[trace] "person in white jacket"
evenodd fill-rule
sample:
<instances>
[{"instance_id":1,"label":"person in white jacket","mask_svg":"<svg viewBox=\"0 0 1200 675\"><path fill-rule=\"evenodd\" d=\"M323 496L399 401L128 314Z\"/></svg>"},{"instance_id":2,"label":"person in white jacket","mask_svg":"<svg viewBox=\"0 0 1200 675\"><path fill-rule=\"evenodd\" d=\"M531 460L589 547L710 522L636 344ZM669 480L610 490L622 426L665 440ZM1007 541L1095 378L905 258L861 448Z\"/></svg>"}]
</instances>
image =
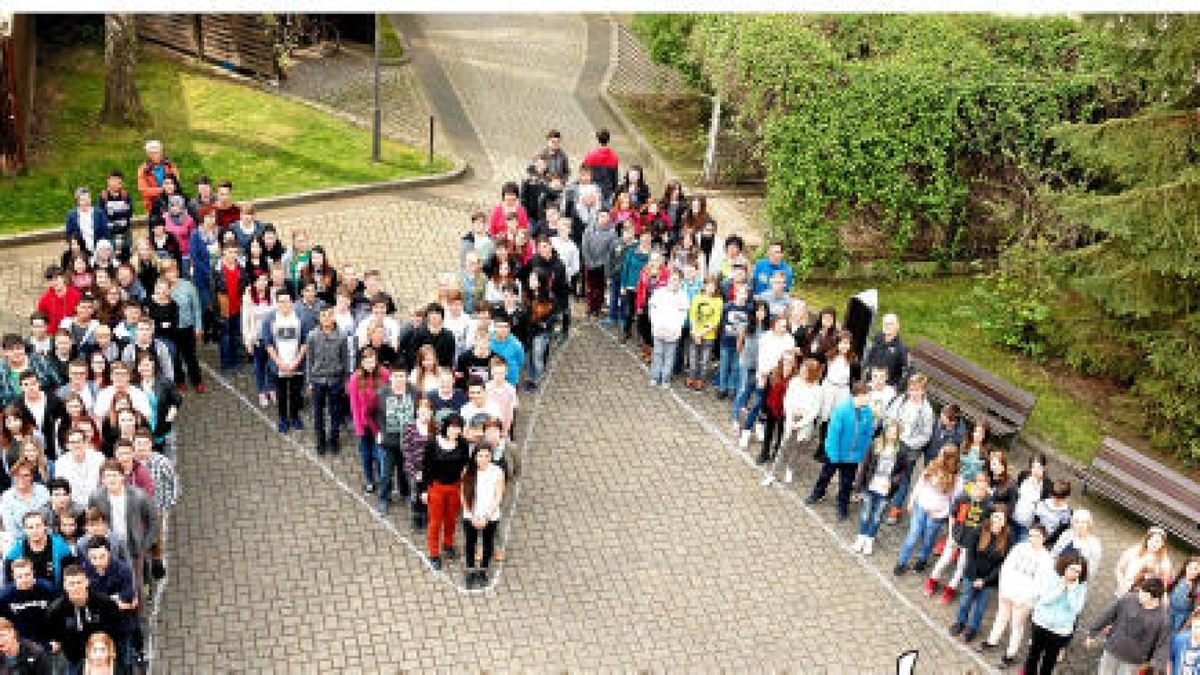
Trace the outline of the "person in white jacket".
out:
<instances>
[{"instance_id":1,"label":"person in white jacket","mask_svg":"<svg viewBox=\"0 0 1200 675\"><path fill-rule=\"evenodd\" d=\"M769 485L775 480L777 471L780 466L784 468L783 483L791 483L794 475L794 468L803 456L811 456L820 440L818 427L822 405L823 393L821 385L822 365L814 359L807 359L801 364L798 377L793 378L789 384L784 399L785 418L783 448L776 456L776 460L765 473L763 485ZM788 434L793 436L792 441L787 438Z\"/></svg>"},{"instance_id":2,"label":"person in white jacket","mask_svg":"<svg viewBox=\"0 0 1200 675\"><path fill-rule=\"evenodd\" d=\"M788 319L786 313L770 317L771 330L761 335L758 342L757 375L753 403L750 407L755 419L747 418L739 442L739 447L744 448L748 446L750 425L753 423L756 436L761 442L764 438L764 426L758 418L758 412L762 410L766 393L767 379L775 368L784 352L796 347L794 336L788 332Z\"/></svg>"},{"instance_id":3,"label":"person in white jacket","mask_svg":"<svg viewBox=\"0 0 1200 675\"><path fill-rule=\"evenodd\" d=\"M648 313L653 341L653 348L650 369L650 384L668 388L675 362L676 353L684 324L690 308L687 293L682 288L682 273L677 270L672 270L667 285L657 290L651 295L648 305Z\"/></svg>"},{"instance_id":4,"label":"person in white jacket","mask_svg":"<svg viewBox=\"0 0 1200 675\"><path fill-rule=\"evenodd\" d=\"M1009 626L1009 642L1001 661L1002 667L1012 666L1021 645L1026 625L1032 613L1038 590L1045 581L1045 576L1053 572L1053 559L1045 546L1046 532L1042 525L1033 525L1028 533L1028 539L1018 544L1009 552L1002 565L999 578L998 607L989 636L980 646L980 650L985 652L998 647L1005 629Z\"/></svg>"}]
</instances>

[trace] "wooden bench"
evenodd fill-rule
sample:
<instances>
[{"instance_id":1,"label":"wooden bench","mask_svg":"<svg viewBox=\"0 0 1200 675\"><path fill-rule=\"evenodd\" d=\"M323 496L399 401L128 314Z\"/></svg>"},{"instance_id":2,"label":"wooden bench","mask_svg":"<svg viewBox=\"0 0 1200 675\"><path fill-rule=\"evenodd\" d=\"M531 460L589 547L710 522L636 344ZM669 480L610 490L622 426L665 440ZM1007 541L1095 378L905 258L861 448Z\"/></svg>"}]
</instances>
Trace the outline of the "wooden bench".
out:
<instances>
[{"instance_id":1,"label":"wooden bench","mask_svg":"<svg viewBox=\"0 0 1200 675\"><path fill-rule=\"evenodd\" d=\"M1200 484L1182 475L1171 468L1112 437L1105 437L1083 480L1083 487L1107 498L1154 524L1159 525L1186 542L1200 548Z\"/></svg>"},{"instance_id":2,"label":"wooden bench","mask_svg":"<svg viewBox=\"0 0 1200 675\"><path fill-rule=\"evenodd\" d=\"M929 378L928 395L932 403L943 405L955 402L966 416L976 419L985 419L992 434L1010 441L1024 425L1036 402L1034 395L1009 383L969 361L922 337L910 351L910 360L917 371L925 374Z\"/></svg>"}]
</instances>

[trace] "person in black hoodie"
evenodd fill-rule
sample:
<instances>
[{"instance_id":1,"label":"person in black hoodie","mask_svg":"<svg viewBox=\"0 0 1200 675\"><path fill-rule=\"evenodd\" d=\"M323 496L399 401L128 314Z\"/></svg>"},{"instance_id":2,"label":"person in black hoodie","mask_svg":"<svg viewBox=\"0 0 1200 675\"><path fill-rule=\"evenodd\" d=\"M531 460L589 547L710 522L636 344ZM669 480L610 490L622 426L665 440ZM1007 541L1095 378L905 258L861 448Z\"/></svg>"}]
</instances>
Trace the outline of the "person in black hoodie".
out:
<instances>
[{"instance_id":1,"label":"person in black hoodie","mask_svg":"<svg viewBox=\"0 0 1200 675\"><path fill-rule=\"evenodd\" d=\"M84 646L93 633L104 632L118 642L125 635L117 603L110 598L90 591L86 573L80 565L70 565L64 572L64 595L51 604L47 612L47 630L53 652L61 653L74 672L81 672L85 655Z\"/></svg>"},{"instance_id":2,"label":"person in black hoodie","mask_svg":"<svg viewBox=\"0 0 1200 675\"><path fill-rule=\"evenodd\" d=\"M114 169L108 176L106 188L99 194L98 201L99 206L104 209L108 222L110 234L113 239L114 251L118 259L123 262L129 259L132 246L132 239L130 233L130 228L133 216L132 201L130 195L123 185L123 176L121 172Z\"/></svg>"},{"instance_id":3,"label":"person in black hoodie","mask_svg":"<svg viewBox=\"0 0 1200 675\"><path fill-rule=\"evenodd\" d=\"M550 336L559 317L567 311L570 290L564 265L554 249L548 237L538 238L537 253L521 271L520 276L524 287L529 290L530 341L531 350L527 364L528 380L526 384L527 391L536 391L547 361Z\"/></svg>"},{"instance_id":4,"label":"person in black hoodie","mask_svg":"<svg viewBox=\"0 0 1200 675\"><path fill-rule=\"evenodd\" d=\"M12 584L0 591L0 616L5 621L10 621L23 638L48 648L49 642L45 629L47 610L57 595L51 582L36 577L33 563L28 558L18 558L11 563Z\"/></svg>"},{"instance_id":5,"label":"person in black hoodie","mask_svg":"<svg viewBox=\"0 0 1200 675\"><path fill-rule=\"evenodd\" d=\"M423 345L429 344L434 347L440 367L453 368L456 349L456 345L453 333L444 327L444 309L441 304L435 302L429 304L425 311L423 324L415 328L410 339L405 344L406 363L415 364L417 353Z\"/></svg>"},{"instance_id":6,"label":"person in black hoodie","mask_svg":"<svg viewBox=\"0 0 1200 675\"><path fill-rule=\"evenodd\" d=\"M8 675L51 675L53 668L49 657L40 646L20 635L12 622L4 618L0 618L0 671Z\"/></svg>"},{"instance_id":7,"label":"person in black hoodie","mask_svg":"<svg viewBox=\"0 0 1200 675\"><path fill-rule=\"evenodd\" d=\"M968 557L963 591L956 620L949 630L951 636L961 635L964 642L971 642L978 633L992 593L997 587L1001 568L1011 543L1011 535L1008 525L1007 512L1001 507L992 511L976 546L964 552Z\"/></svg>"}]
</instances>

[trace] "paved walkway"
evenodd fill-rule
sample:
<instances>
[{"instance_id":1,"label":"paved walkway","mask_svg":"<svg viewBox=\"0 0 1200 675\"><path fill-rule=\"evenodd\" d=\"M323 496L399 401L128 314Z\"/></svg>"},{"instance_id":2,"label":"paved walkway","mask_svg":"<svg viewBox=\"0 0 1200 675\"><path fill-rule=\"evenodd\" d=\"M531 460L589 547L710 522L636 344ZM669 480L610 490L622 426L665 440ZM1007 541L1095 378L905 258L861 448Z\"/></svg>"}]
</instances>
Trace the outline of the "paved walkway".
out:
<instances>
[{"instance_id":1,"label":"paved walkway","mask_svg":"<svg viewBox=\"0 0 1200 675\"><path fill-rule=\"evenodd\" d=\"M311 434L275 434L272 412L256 408L247 377L214 382L204 397L190 396L183 416L180 470L186 485L170 531L171 574L158 610L158 663L162 672L392 672L403 670L521 669L790 670L802 672L891 672L896 655L908 648L921 649L920 672L958 673L985 669L972 654L945 637L946 611L918 595L913 576L894 586L888 571L900 532L889 528L869 563L847 553L849 524L830 524L828 508L805 509L791 490L761 488L743 456L722 441L727 409L708 398L648 388L636 360L598 326L581 322L556 360L542 396L523 399L517 429L525 465L513 511L505 516L507 561L487 593L463 593L457 563L440 575L429 570L402 508L379 519L359 491L356 451L318 460L311 450ZM496 200L498 181L520 170L549 127L560 127L576 160L596 122L586 97L574 97L577 75L593 67L594 25L568 16L441 16L399 21L415 47L414 68L426 84L439 77L448 88L428 95L446 130L472 133L452 138L464 154L478 153L475 181L456 186L264 213L286 233L305 227L339 262L383 268L386 284L404 305L427 301L436 273L455 265L456 241L472 209ZM3 327L18 327L42 284L35 271L50 251L37 251L18 260L0 258L0 275L17 280L4 295ZM1106 568L1111 567L1117 543L1132 541L1134 525L1105 518ZM1097 591L1093 608L1110 596Z\"/></svg>"}]
</instances>

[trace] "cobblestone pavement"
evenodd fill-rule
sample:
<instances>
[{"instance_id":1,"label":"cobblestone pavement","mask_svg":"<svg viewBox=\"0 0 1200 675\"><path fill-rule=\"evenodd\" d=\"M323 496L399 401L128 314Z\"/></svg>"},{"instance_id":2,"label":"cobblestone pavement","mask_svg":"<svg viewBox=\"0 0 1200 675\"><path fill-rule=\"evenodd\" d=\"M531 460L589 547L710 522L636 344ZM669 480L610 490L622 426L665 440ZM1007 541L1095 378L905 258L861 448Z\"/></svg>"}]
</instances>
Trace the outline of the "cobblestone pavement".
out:
<instances>
[{"instance_id":1,"label":"cobblestone pavement","mask_svg":"<svg viewBox=\"0 0 1200 675\"><path fill-rule=\"evenodd\" d=\"M274 411L257 409L246 374L224 383L210 376L210 394L188 397L181 428L180 468L185 491L171 523L169 580L157 609L159 672L396 672L400 670L789 670L799 672L892 672L895 656L907 648L921 649L920 672L960 673L987 667L945 636L948 611L920 595L916 575L893 582L889 571L902 532L886 527L874 558L864 562L846 550L852 526L833 521L829 507L804 508L796 494L812 483L814 467L802 471L796 488L762 488L745 458L727 443L727 407L704 395L650 389L636 360L600 327L582 322L557 354L543 394L522 400L516 442L526 446L514 509L505 515L507 557L494 588L484 593L463 593L458 562L439 575L429 570L420 553L424 538L408 529L405 508L377 518L359 489L357 454L348 442L340 455L317 459L308 431L283 437L273 431ZM340 263L379 267L401 304L426 301L436 273L454 265L457 239L472 208L496 199L491 183L264 213L285 232L304 227ZM454 63L450 79L465 107L486 113L481 87L548 86L517 67L535 42L567 59L579 29L570 17L445 17L421 19ZM506 126L486 127L481 140L501 166L515 167L550 124L585 135L587 119L549 120L553 113L518 97ZM0 253L0 326L18 329L41 288L40 268L53 254L44 248ZM1103 508L1097 515L1106 555L1089 612L1107 602L1116 552L1136 538L1137 525ZM517 30L518 20L529 21L535 40ZM469 60L469 44L489 57Z\"/></svg>"}]
</instances>

